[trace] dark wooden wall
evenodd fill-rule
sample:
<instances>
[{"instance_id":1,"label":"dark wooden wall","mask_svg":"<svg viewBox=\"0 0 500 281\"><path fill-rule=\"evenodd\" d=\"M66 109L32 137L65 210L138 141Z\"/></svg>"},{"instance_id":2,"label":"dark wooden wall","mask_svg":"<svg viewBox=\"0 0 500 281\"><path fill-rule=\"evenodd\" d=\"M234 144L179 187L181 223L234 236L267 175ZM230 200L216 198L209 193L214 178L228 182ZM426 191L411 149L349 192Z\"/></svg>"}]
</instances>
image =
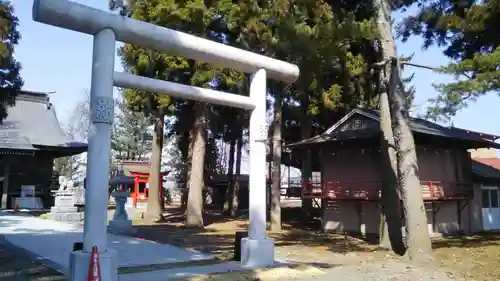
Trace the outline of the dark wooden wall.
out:
<instances>
[{"instance_id":1,"label":"dark wooden wall","mask_svg":"<svg viewBox=\"0 0 500 281\"><path fill-rule=\"evenodd\" d=\"M5 166L9 161L11 166L10 169L7 206L11 207L12 197L16 197L21 195L21 185L35 185L35 194L42 199L45 208L49 208L52 203L52 197L50 193L50 189L53 182L53 178L52 174L53 170L53 163L54 159L52 155L48 154L41 154L33 156L7 156L0 166L0 174L4 176L5 170Z\"/></svg>"}]
</instances>

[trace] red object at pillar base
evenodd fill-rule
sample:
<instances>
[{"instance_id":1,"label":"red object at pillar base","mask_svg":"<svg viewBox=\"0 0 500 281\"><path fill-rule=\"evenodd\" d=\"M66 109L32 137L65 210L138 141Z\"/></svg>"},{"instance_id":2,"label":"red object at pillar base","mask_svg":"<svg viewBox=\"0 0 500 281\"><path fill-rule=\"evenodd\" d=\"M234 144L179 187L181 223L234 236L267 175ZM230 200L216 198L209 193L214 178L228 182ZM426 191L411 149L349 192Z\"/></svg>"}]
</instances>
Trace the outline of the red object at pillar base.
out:
<instances>
[{"instance_id":1,"label":"red object at pillar base","mask_svg":"<svg viewBox=\"0 0 500 281\"><path fill-rule=\"evenodd\" d=\"M100 267L98 250L97 246L94 245L92 249L92 253L89 266L88 281L101 281Z\"/></svg>"}]
</instances>

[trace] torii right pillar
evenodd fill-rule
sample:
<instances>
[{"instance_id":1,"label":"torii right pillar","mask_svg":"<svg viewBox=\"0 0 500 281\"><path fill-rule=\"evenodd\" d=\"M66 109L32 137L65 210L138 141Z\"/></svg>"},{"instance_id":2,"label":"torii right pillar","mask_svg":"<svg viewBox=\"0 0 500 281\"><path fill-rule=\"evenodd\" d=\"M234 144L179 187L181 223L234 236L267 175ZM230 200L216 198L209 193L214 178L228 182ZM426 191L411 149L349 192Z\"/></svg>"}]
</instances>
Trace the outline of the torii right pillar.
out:
<instances>
[{"instance_id":1,"label":"torii right pillar","mask_svg":"<svg viewBox=\"0 0 500 281\"><path fill-rule=\"evenodd\" d=\"M266 82L266 71L262 68L252 75L250 87L250 98L256 106L251 114L249 127L250 129L249 138L250 138L249 169L249 237L242 239L241 250L241 261L244 266L255 267L260 267L274 264L274 255L275 251L274 242L266 236L266 149L267 135L266 112L266 95L267 91Z\"/></svg>"}]
</instances>

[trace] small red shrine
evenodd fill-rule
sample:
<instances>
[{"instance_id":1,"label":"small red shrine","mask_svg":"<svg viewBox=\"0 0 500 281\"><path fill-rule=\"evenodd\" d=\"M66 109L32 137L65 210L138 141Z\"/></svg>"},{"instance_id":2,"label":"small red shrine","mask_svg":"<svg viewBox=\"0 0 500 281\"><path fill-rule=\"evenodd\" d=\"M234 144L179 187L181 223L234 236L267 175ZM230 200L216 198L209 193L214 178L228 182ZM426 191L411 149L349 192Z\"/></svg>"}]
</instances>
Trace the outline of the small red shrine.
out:
<instances>
[{"instance_id":1,"label":"small red shrine","mask_svg":"<svg viewBox=\"0 0 500 281\"><path fill-rule=\"evenodd\" d=\"M150 182L150 172L151 166L148 161L124 160L122 163L124 174L133 178L133 185L131 185L127 188L130 193L130 197L132 198L132 203L135 208L138 203L148 203L148 186ZM165 171L160 173L159 180L160 183L163 183L163 178L169 174L169 171ZM163 188L160 188L159 198L163 198Z\"/></svg>"}]
</instances>

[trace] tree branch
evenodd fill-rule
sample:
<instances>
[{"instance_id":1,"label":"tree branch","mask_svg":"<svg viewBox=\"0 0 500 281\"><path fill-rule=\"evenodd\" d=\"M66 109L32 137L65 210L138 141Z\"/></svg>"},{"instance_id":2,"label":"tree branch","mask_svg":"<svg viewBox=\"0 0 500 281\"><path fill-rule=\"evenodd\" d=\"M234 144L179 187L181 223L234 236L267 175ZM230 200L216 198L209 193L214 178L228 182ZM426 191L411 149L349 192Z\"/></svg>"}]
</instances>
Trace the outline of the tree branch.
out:
<instances>
[{"instance_id":1,"label":"tree branch","mask_svg":"<svg viewBox=\"0 0 500 281\"><path fill-rule=\"evenodd\" d=\"M406 65L415 67L420 68L431 70L437 72L442 72L438 69L440 68L424 65L420 64L412 63L408 61L401 61L400 64L402 65ZM372 64L372 68L379 69L385 67L391 60L391 58L388 58L384 60L383 61ZM462 75L469 79L472 79L472 77L464 73L460 73L460 75Z\"/></svg>"},{"instance_id":2,"label":"tree branch","mask_svg":"<svg viewBox=\"0 0 500 281\"><path fill-rule=\"evenodd\" d=\"M407 61L403 61L402 60L401 65L406 65L421 68L431 70L438 72L440 72L439 68L435 67L433 67L425 65L413 63L411 63ZM464 73L460 73L460 75L462 75L469 79L473 79L470 76Z\"/></svg>"},{"instance_id":3,"label":"tree branch","mask_svg":"<svg viewBox=\"0 0 500 281\"><path fill-rule=\"evenodd\" d=\"M435 67L428 66L419 64L411 63L407 61L402 61L401 64L404 65L414 66L415 67L422 68L430 70L437 71L435 72L439 71L439 69Z\"/></svg>"}]
</instances>

